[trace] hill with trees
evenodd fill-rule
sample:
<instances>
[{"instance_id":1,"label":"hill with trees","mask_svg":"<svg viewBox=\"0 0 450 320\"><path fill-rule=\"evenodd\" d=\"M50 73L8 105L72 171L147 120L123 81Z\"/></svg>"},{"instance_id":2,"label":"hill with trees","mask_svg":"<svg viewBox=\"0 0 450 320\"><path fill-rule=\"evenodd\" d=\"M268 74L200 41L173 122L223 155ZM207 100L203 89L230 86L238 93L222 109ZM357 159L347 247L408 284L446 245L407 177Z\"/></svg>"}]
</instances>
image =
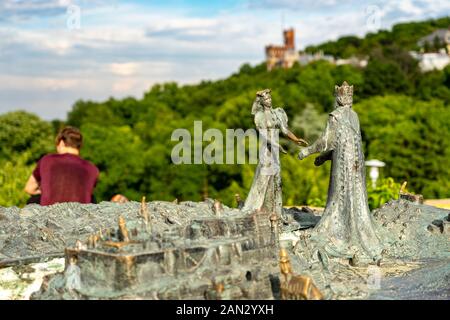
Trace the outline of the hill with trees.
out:
<instances>
[{"instance_id":1,"label":"hill with trees","mask_svg":"<svg viewBox=\"0 0 450 320\"><path fill-rule=\"evenodd\" d=\"M382 30L375 33L367 33L364 38L354 36L344 36L335 41L329 41L322 44L305 47L305 51L309 53L314 53L322 50L324 54L334 55L334 57L347 58L354 56L370 56L374 50L394 46L399 47L407 51L413 50L418 51L421 49L417 44L420 39L430 34L437 29L447 29L450 25L450 17L442 17L442 18L416 22L399 23L393 26L391 30Z\"/></svg>"}]
</instances>

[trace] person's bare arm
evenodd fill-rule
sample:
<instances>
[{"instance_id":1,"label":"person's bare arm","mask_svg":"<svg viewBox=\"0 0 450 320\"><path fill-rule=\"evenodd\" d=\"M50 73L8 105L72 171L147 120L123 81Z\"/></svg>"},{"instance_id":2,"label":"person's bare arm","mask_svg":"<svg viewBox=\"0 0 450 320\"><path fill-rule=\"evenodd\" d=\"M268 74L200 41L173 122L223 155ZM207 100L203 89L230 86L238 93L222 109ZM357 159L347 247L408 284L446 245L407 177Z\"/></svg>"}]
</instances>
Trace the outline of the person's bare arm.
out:
<instances>
[{"instance_id":1,"label":"person's bare arm","mask_svg":"<svg viewBox=\"0 0 450 320\"><path fill-rule=\"evenodd\" d=\"M30 176L25 186L24 191L29 194L32 195L42 194L41 193L41 192L39 184L33 175L30 175Z\"/></svg>"}]
</instances>

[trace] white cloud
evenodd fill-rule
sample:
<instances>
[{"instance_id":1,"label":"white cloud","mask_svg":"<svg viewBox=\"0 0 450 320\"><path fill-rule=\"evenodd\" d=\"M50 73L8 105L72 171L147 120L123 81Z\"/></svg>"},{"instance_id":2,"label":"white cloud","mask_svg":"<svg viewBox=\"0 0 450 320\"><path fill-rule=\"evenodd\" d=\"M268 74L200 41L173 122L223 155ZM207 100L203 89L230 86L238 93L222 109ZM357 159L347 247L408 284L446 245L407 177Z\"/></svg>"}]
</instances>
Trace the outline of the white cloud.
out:
<instances>
[{"instance_id":1,"label":"white cloud","mask_svg":"<svg viewBox=\"0 0 450 320\"><path fill-rule=\"evenodd\" d=\"M403 1L398 1L398 3L397 8L401 11L406 14L415 15L421 14L423 11L423 9L415 5L412 0L401 0Z\"/></svg>"},{"instance_id":2,"label":"white cloud","mask_svg":"<svg viewBox=\"0 0 450 320\"><path fill-rule=\"evenodd\" d=\"M0 75L0 81L2 84L2 90L10 90L17 91L24 90L37 91L41 90L46 91L58 91L72 89L83 86L88 88L95 84L95 80L87 78L68 78L46 77L44 76L40 77L36 77L12 75Z\"/></svg>"},{"instance_id":3,"label":"white cloud","mask_svg":"<svg viewBox=\"0 0 450 320\"><path fill-rule=\"evenodd\" d=\"M251 8L258 8L262 9L266 8L301 10L312 10L339 5L357 2L354 0L343 0L339 1L335 0L317 0L313 1L307 0L249 0L247 5Z\"/></svg>"},{"instance_id":4,"label":"white cloud","mask_svg":"<svg viewBox=\"0 0 450 320\"><path fill-rule=\"evenodd\" d=\"M133 75L137 72L139 64L133 62L129 62L127 63L114 63L110 64L110 70L113 74L121 76L129 76Z\"/></svg>"},{"instance_id":5,"label":"white cloud","mask_svg":"<svg viewBox=\"0 0 450 320\"><path fill-rule=\"evenodd\" d=\"M14 12L23 12L27 11L28 13L32 10L46 10L66 7L73 2L69 0L30 0L26 1L20 0L2 0L0 3L1 8L4 10L8 10Z\"/></svg>"},{"instance_id":6,"label":"white cloud","mask_svg":"<svg viewBox=\"0 0 450 320\"><path fill-rule=\"evenodd\" d=\"M88 11L92 9L117 5L117 0L0 0L0 21L5 20L14 22L27 20L44 18L63 15L67 13L67 10L72 4Z\"/></svg>"},{"instance_id":7,"label":"white cloud","mask_svg":"<svg viewBox=\"0 0 450 320\"><path fill-rule=\"evenodd\" d=\"M126 79L122 79L117 81L113 83L112 89L114 93L118 93L123 94L123 93L128 94L136 87L139 86L139 82L137 80L128 78Z\"/></svg>"}]
</instances>

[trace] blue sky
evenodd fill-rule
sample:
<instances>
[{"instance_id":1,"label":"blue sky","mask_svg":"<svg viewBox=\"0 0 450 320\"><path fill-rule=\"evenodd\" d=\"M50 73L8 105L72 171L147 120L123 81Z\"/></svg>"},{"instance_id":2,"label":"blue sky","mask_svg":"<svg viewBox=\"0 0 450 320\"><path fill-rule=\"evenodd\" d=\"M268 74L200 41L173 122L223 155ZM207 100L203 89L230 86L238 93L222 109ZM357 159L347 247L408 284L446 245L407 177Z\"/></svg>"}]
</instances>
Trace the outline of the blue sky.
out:
<instances>
[{"instance_id":1,"label":"blue sky","mask_svg":"<svg viewBox=\"0 0 450 320\"><path fill-rule=\"evenodd\" d=\"M369 31L389 28L395 23L450 15L450 0L378 0L368 1L346 0L241 0L204 1L200 0L136 1L110 0L0 0L0 113L20 109L33 112L45 119L64 119L76 99L104 100L111 96L118 98L129 96L139 97L155 83L167 81L176 81L180 83L195 83L205 79L217 79L226 77L237 70L243 63L257 64L264 60L264 45L272 43L277 44L282 42L282 27L294 27L296 31L296 42L299 49L344 35L353 34L362 36Z\"/></svg>"}]
</instances>

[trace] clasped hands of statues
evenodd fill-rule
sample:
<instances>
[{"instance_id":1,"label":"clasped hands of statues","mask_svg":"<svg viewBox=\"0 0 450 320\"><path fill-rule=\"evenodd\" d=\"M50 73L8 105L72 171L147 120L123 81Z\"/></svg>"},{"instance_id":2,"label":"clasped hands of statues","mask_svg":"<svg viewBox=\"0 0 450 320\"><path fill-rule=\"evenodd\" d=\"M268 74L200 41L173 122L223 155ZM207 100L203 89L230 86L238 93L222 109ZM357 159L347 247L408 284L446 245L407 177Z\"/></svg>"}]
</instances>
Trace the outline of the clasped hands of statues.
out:
<instances>
[{"instance_id":1,"label":"clasped hands of statues","mask_svg":"<svg viewBox=\"0 0 450 320\"><path fill-rule=\"evenodd\" d=\"M295 143L300 146L305 145L303 146L307 146L309 145L307 141L296 136L292 132L288 131L287 135L287 139L288 138ZM279 144L271 142L276 146L277 146L282 153L287 154L287 151Z\"/></svg>"},{"instance_id":2,"label":"clasped hands of statues","mask_svg":"<svg viewBox=\"0 0 450 320\"><path fill-rule=\"evenodd\" d=\"M310 144L305 140L300 138L295 137L295 139L291 139L295 142L300 146L305 146L307 147L301 149L298 154L298 159L301 160L305 159L307 157L312 154L307 146ZM316 157L314 164L318 166L322 165L326 161L331 159L331 151L327 152L325 152Z\"/></svg>"},{"instance_id":3,"label":"clasped hands of statues","mask_svg":"<svg viewBox=\"0 0 450 320\"><path fill-rule=\"evenodd\" d=\"M293 141L300 146L307 146L310 144L305 140L297 137L293 134L292 133L292 138L288 133L288 137ZM298 155L298 159L301 160L302 160L305 158L309 155L307 152L307 148L302 148L304 149L301 149Z\"/></svg>"},{"instance_id":4,"label":"clasped hands of statues","mask_svg":"<svg viewBox=\"0 0 450 320\"><path fill-rule=\"evenodd\" d=\"M299 152L298 157L299 161L304 159L314 152L310 152L310 150L307 146L309 146L309 143L305 140L294 135L292 132L288 131L287 137L298 145L301 146L306 146L306 147L307 148L302 148ZM329 152L324 152L317 156L314 163L317 167L321 165L328 160L330 160L332 155L331 151L327 151ZM286 154L288 152L280 145L278 145L279 148L281 152Z\"/></svg>"},{"instance_id":5,"label":"clasped hands of statues","mask_svg":"<svg viewBox=\"0 0 450 320\"><path fill-rule=\"evenodd\" d=\"M332 151L322 152L319 156L317 156L314 162L315 166L319 166L326 162L327 160L331 160L332 155ZM299 151L298 155L298 159L301 160L305 159L306 158L316 152L310 152L312 151L308 148L303 148ZM306 143L306 147L308 144L309 143ZM298 144L301 145L301 143Z\"/></svg>"}]
</instances>

